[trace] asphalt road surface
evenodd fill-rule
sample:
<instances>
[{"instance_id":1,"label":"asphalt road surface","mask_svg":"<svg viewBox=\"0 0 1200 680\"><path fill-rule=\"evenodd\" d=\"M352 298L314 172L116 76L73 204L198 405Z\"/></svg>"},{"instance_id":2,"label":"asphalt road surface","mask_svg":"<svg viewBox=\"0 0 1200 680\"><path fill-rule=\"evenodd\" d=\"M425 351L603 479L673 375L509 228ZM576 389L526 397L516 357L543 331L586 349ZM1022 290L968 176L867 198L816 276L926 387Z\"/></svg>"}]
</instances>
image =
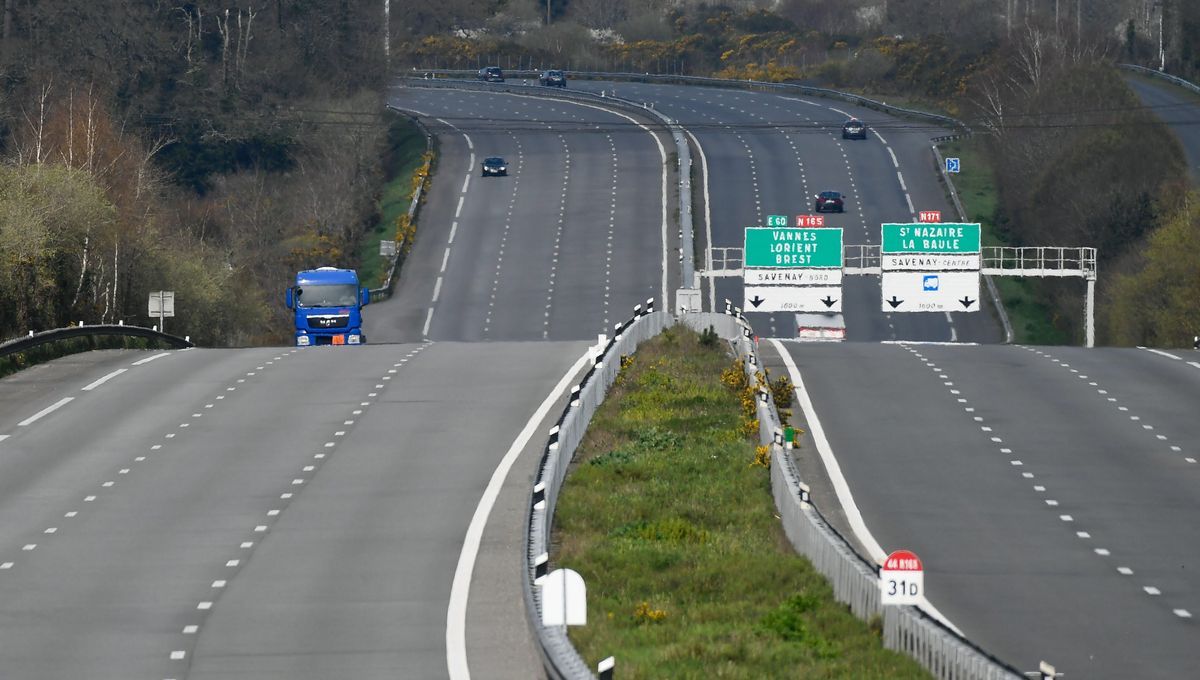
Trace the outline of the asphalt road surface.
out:
<instances>
[{"instance_id":1,"label":"asphalt road surface","mask_svg":"<svg viewBox=\"0 0 1200 680\"><path fill-rule=\"evenodd\" d=\"M915 222L919 210L940 210L946 222L954 215L938 176L929 138L947 133L944 128L910 122L833 100L728 89L628 83L572 81L573 88L607 92L653 106L691 130L703 154L693 161L707 166L712 246L741 248L745 226L764 226L768 215L812 214L815 194L828 189L846 195L846 213L825 213L826 226L843 227L845 244L878 244L883 222ZM959 314L931 313L883 313L878 277L845 277L843 307L848 340L1001 341L1004 336L986 298L981 312ZM761 336L794 337L794 315L754 313L747 308L747 317ZM743 306L741 278L722 278L715 283L716 311L723 309L724 298ZM867 140L842 140L840 127L851 116L867 122L871 131ZM708 242L699 232L698 240Z\"/></svg>"},{"instance_id":2,"label":"asphalt road surface","mask_svg":"<svg viewBox=\"0 0 1200 680\"><path fill-rule=\"evenodd\" d=\"M970 639L1020 669L1033 671L1043 659L1071 678L1191 678L1200 664L1195 616L1200 615L1200 588L1194 574L1200 567L1200 446L1200 425L1195 416L1195 396L1200 388L1200 357L1143 350L848 343L833 345L786 343L867 527L884 551L913 549L925 562L927 598Z\"/></svg>"}]
</instances>

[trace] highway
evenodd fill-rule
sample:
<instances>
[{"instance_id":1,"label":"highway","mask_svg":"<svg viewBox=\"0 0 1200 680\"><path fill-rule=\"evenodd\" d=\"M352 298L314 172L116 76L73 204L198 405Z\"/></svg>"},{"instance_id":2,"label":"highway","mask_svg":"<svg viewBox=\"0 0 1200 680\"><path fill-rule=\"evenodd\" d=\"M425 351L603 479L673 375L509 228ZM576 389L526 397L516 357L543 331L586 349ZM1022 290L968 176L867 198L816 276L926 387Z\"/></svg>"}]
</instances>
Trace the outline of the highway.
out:
<instances>
[{"instance_id":1,"label":"highway","mask_svg":"<svg viewBox=\"0 0 1200 680\"><path fill-rule=\"evenodd\" d=\"M394 297L365 308L367 345L359 348L267 348L88 353L48 363L0 380L0 614L0 669L14 678L439 678L457 658L479 678L528 678L539 674L519 594L519 530L541 441L590 344L647 299L673 307L679 249L662 162L674 146L623 115L573 103L500 93L400 87L388 103L417 116L438 135L441 159ZM781 344L805 386L868 527L884 548L910 547L925 559L930 600L972 639L1010 663L1032 670L1044 658L1074 678L1185 677L1200 663L1194 617L1200 613L1197 483L1200 427L1189 412L1200 378L1196 357L1147 351L1002 346L992 314L884 314L876 278L848 277L844 307L851 342L833 345ZM846 243L878 243L879 222L911 220L916 209L949 212L927 141L937 130L826 100L704 88L573 82L571 88L615 91L680 119L695 139L709 211L697 239L720 247L741 246L742 229L771 215L811 213L811 195L828 188L848 194L848 211L827 221L846 230ZM792 335L790 315L749 314L760 336ZM866 120L875 132L867 141L841 141L839 127L849 114ZM494 154L509 159L508 177L479 177L479 162ZM741 298L737 280L719 280L709 301ZM763 349L774 376L788 373L787 361ZM479 519L481 497L495 506Z\"/></svg>"},{"instance_id":2,"label":"highway","mask_svg":"<svg viewBox=\"0 0 1200 680\"><path fill-rule=\"evenodd\" d=\"M919 210L940 210L947 222L954 213L938 180L929 138L946 133L945 129L902 120L833 100L726 89L630 83L571 81L572 88L613 93L624 98L653 104L657 110L677 120L695 135L708 173L711 245L718 247L742 247L744 227L766 224L766 215L811 214L817 191L836 190L848 196L845 214L824 213L827 226L843 228L845 244L878 244L882 222L913 222ZM991 311L954 315L930 313L883 314L878 277L845 277L843 307L848 339L865 341L898 340L999 342L1004 337ZM751 313L746 316L763 337L794 336L792 315ZM741 279L726 279L716 282L717 310L727 298L742 306ZM841 126L851 115L868 123L872 131L866 140L841 140ZM987 299L982 309L991 310ZM708 242L699 232L698 241Z\"/></svg>"},{"instance_id":3,"label":"highway","mask_svg":"<svg viewBox=\"0 0 1200 680\"><path fill-rule=\"evenodd\" d=\"M528 678L539 673L520 598L519 531L533 466L553 417L590 344L647 299L663 304L665 286L677 287L676 234L665 227L663 150L655 136L626 118L592 108L520 97L449 92L397 91L392 105L426 112L441 141L441 164L395 298L366 308L368 346L349 350L270 348L139 353L96 352L39 366L0 381L0 505L8 519L0 530L0 669L13 678L217 678L446 677L448 638L464 638L470 664L484 677ZM474 543L463 541L494 475L498 493ZM509 177L478 178L478 161L495 153L511 160Z\"/></svg>"},{"instance_id":4,"label":"highway","mask_svg":"<svg viewBox=\"0 0 1200 680\"><path fill-rule=\"evenodd\" d=\"M792 358L867 527L884 551L913 549L925 562L927 598L970 639L1021 669L1034 670L1045 659L1072 678L1177 678L1190 676L1200 662L1194 618L1200 614L1200 591L1193 574L1200 565L1200 468L1194 396L1200 388L1200 363L1192 355L1158 354L1143 350L852 343L823 345L780 343ZM787 375L785 363L772 356L767 367Z\"/></svg>"}]
</instances>

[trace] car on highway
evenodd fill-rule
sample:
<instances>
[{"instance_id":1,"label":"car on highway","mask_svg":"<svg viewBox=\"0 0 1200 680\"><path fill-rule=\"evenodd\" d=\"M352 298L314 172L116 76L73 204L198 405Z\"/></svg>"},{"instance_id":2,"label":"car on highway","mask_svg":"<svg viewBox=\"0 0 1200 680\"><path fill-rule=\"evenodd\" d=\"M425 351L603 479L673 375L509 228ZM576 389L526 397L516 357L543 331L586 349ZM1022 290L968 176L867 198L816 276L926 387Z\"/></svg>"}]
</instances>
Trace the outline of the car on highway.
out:
<instances>
[{"instance_id":1,"label":"car on highway","mask_svg":"<svg viewBox=\"0 0 1200 680\"><path fill-rule=\"evenodd\" d=\"M559 70L547 70L542 72L539 78L539 83L544 86L556 86L562 88L566 88L566 77L563 71Z\"/></svg>"},{"instance_id":2,"label":"car on highway","mask_svg":"<svg viewBox=\"0 0 1200 680\"><path fill-rule=\"evenodd\" d=\"M842 125L842 139L861 139L865 140L867 137L867 125L856 118L852 118Z\"/></svg>"},{"instance_id":3,"label":"car on highway","mask_svg":"<svg viewBox=\"0 0 1200 680\"><path fill-rule=\"evenodd\" d=\"M828 211L837 212L844 212L844 200L841 193L834 191L822 191L816 197L814 205L814 210L819 213Z\"/></svg>"},{"instance_id":4,"label":"car on highway","mask_svg":"<svg viewBox=\"0 0 1200 680\"><path fill-rule=\"evenodd\" d=\"M490 66L479 69L477 77L479 80L489 82L504 82L504 77L502 69L497 66Z\"/></svg>"},{"instance_id":5,"label":"car on highway","mask_svg":"<svg viewBox=\"0 0 1200 680\"><path fill-rule=\"evenodd\" d=\"M845 340L846 332L844 318L841 313L797 313L795 317L796 329L796 339L804 341L815 341L836 342Z\"/></svg>"},{"instance_id":6,"label":"car on highway","mask_svg":"<svg viewBox=\"0 0 1200 680\"><path fill-rule=\"evenodd\" d=\"M487 157L482 161L481 175L485 177L489 176L507 176L507 164L504 158L500 157Z\"/></svg>"}]
</instances>

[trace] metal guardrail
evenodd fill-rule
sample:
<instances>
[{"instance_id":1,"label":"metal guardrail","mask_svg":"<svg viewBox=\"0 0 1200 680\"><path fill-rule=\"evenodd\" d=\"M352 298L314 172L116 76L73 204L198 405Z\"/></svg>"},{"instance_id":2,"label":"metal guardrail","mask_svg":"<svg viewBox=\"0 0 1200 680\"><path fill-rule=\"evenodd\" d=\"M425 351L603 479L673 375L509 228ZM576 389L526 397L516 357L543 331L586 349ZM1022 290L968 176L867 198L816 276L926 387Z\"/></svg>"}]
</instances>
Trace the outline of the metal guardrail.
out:
<instances>
[{"instance_id":1,"label":"metal guardrail","mask_svg":"<svg viewBox=\"0 0 1200 680\"><path fill-rule=\"evenodd\" d=\"M937 139L949 139L970 134L970 128L964 122L947 116L895 106L862 96L836 90L789 83L774 83L759 81L695 76L647 74L618 72L564 71L568 78L629 81L633 82L689 84L766 91L774 91L837 99L868 108L896 115L927 120L956 130L955 134ZM475 78L476 71L461 69L414 69L406 75L414 76L467 78ZM531 70L506 71L506 73L518 78L536 78L539 72Z\"/></svg>"},{"instance_id":2,"label":"metal guardrail","mask_svg":"<svg viewBox=\"0 0 1200 680\"><path fill-rule=\"evenodd\" d=\"M676 184L679 192L678 209L678 230L680 241L681 284L685 286L692 282L694 269L694 229L692 212L691 171L692 162L689 145L683 129L676 121L644 104L609 94L512 83L488 83L466 79L428 78L406 75L401 78L408 86L425 87L443 87L492 92L499 91L515 94L586 102L650 117L660 122L671 134L676 146Z\"/></svg>"},{"instance_id":3,"label":"metal guardrail","mask_svg":"<svg viewBox=\"0 0 1200 680\"><path fill-rule=\"evenodd\" d=\"M1200 86L1185 79L1175 76L1153 69L1131 64L1117 64L1118 67L1126 70L1170 82L1200 95Z\"/></svg>"},{"instance_id":4,"label":"metal guardrail","mask_svg":"<svg viewBox=\"0 0 1200 680\"><path fill-rule=\"evenodd\" d=\"M667 312L652 311L650 299L645 309L638 305L632 318L616 327L615 335L595 358L592 365L578 385L574 386L556 426L551 430L539 464L527 513L523 587L527 616L547 673L554 680L594 677L590 669L569 640L565 626L542 626L542 597L536 582L546 573L553 512L570 463L590 421L621 369L621 357L633 354L640 343L659 334L675 322Z\"/></svg>"},{"instance_id":5,"label":"metal guardrail","mask_svg":"<svg viewBox=\"0 0 1200 680\"><path fill-rule=\"evenodd\" d=\"M789 540L831 583L836 599L847 604L855 615L864 620L882 617L884 647L908 654L935 676L944 680L1015 680L1023 675L914 607L884 607L881 603L877 566L866 562L826 520L811 502L790 457L776 444L775 434L783 428L769 390L765 401L756 399L761 441L772 446L771 478L773 495ZM620 359L634 352L638 345L678 322L700 332L710 327L734 347L751 382L759 368L751 328L741 315L693 312L674 318L664 312L638 311L594 359L594 364L572 392L557 424L551 431L541 459L527 511L527 532L523 584L526 612L548 675L554 680L595 678L592 672L568 638L565 627L541 626L541 600L536 579L549 571L548 550L554 509L571 461L591 419L620 370Z\"/></svg>"},{"instance_id":6,"label":"metal guardrail","mask_svg":"<svg viewBox=\"0 0 1200 680\"><path fill-rule=\"evenodd\" d=\"M389 299L392 293L394 278L406 244L402 237L396 246L396 252L391 258L386 279L382 287L369 290L371 303ZM434 137L419 119L395 107L389 105L387 108L397 113L410 118L418 127L426 137L426 152L433 152ZM413 195L407 213L410 224L414 224L419 210L424 190L424 182L414 189Z\"/></svg>"},{"instance_id":7,"label":"metal guardrail","mask_svg":"<svg viewBox=\"0 0 1200 680\"><path fill-rule=\"evenodd\" d=\"M38 346L68 339L91 336L116 336L141 337L159 340L179 348L193 347L189 339L163 333L151 328L110 324L88 326L79 326L49 330L10 340L0 343L0 358L28 351Z\"/></svg>"}]
</instances>

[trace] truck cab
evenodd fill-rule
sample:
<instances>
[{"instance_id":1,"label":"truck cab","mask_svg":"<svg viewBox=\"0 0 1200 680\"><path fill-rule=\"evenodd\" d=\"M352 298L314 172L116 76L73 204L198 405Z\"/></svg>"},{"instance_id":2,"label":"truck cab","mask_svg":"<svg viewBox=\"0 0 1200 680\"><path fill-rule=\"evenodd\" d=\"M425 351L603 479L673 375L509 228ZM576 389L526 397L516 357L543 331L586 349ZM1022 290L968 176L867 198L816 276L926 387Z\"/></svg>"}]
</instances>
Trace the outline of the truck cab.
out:
<instances>
[{"instance_id":1,"label":"truck cab","mask_svg":"<svg viewBox=\"0 0 1200 680\"><path fill-rule=\"evenodd\" d=\"M295 346L336 345L356 345L365 343L362 328L361 308L369 303L369 289L360 286L356 271L331 267L321 267L316 269L297 272L294 286L286 290L286 305L294 311L295 337Z\"/></svg>"}]
</instances>

